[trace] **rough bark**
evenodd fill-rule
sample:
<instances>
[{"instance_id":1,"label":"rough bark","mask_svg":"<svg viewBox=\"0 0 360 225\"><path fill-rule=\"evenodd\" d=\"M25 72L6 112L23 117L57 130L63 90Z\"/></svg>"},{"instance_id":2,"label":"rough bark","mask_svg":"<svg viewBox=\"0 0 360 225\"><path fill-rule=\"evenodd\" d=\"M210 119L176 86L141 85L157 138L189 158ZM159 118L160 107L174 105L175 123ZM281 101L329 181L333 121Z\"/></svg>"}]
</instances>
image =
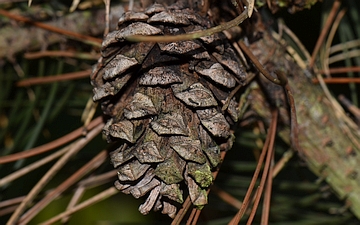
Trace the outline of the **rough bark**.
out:
<instances>
[{"instance_id":1,"label":"rough bark","mask_svg":"<svg viewBox=\"0 0 360 225\"><path fill-rule=\"evenodd\" d=\"M299 133L298 139L302 150L299 153L311 171L324 180L330 185L339 198L345 201L355 215L360 219L360 184L359 167L360 163L359 130L349 125L348 120L345 116L340 114L325 94L323 89L318 85L314 85L307 76L308 72L299 67L293 60L290 55L286 53L284 48L267 33L263 38L250 46L253 52L269 71L281 70L287 74L289 82L293 91L293 96L296 104ZM269 108L266 101L261 93L259 89L255 89L250 96L253 109L266 120L271 119ZM270 100L279 99L279 92L273 91L280 88L266 81L263 84L263 89ZM287 130L283 130L283 137L288 142L289 135ZM275 50L274 54L270 56L264 52L272 52ZM279 105L279 100L273 103ZM289 115L283 114L285 118Z\"/></svg>"},{"instance_id":2,"label":"rough bark","mask_svg":"<svg viewBox=\"0 0 360 225\"><path fill-rule=\"evenodd\" d=\"M45 30L41 29L37 27L22 23L17 23L13 21L11 23L3 24L0 30L0 58L11 57L17 53L29 50L38 49L48 45L56 43L61 41L65 41L68 37ZM47 21L43 21L45 24L75 32L91 36L101 36L105 28L105 9L98 9L96 10L89 10L76 12L60 17L55 17L51 20ZM118 19L118 15L121 15L124 11L123 6L114 6L111 10L110 18L113 18L110 22L114 29ZM37 14L33 15L27 13L26 18L33 18ZM13 13L19 15L18 13L12 12Z\"/></svg>"}]
</instances>

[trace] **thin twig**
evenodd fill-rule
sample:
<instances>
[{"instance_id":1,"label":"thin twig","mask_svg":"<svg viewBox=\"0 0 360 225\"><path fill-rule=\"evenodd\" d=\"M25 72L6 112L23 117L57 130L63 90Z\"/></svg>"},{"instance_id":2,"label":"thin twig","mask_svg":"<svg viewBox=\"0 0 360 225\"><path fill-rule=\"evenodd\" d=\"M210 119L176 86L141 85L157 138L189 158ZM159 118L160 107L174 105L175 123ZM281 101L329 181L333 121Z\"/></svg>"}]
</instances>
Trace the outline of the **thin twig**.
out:
<instances>
[{"instance_id":1,"label":"thin twig","mask_svg":"<svg viewBox=\"0 0 360 225\"><path fill-rule=\"evenodd\" d=\"M202 211L201 210L196 208L197 209L193 209L194 212L195 210L195 214L191 220L192 220L192 225L196 225ZM217 169L213 172L212 173L213 179L215 180L220 170L220 166L222 165L219 165ZM226 154L227 151L222 151L220 155L221 161L224 161ZM211 190L211 188L208 188L207 192L207 196L208 196Z\"/></svg>"},{"instance_id":2,"label":"thin twig","mask_svg":"<svg viewBox=\"0 0 360 225\"><path fill-rule=\"evenodd\" d=\"M77 203L78 203L85 192L85 190L86 190L84 186L79 186L74 193L70 201L67 206L66 211L70 210L75 207ZM70 217L71 216L66 216L61 219L61 223L63 224L67 223Z\"/></svg>"},{"instance_id":3,"label":"thin twig","mask_svg":"<svg viewBox=\"0 0 360 225\"><path fill-rule=\"evenodd\" d=\"M0 202L0 208L9 207L7 206L18 204L22 202L25 197L26 196L22 196L18 197L10 199L3 201Z\"/></svg>"},{"instance_id":4,"label":"thin twig","mask_svg":"<svg viewBox=\"0 0 360 225\"><path fill-rule=\"evenodd\" d=\"M102 39L100 39L85 35L74 32L67 30L59 28L46 24L39 22L34 21L25 17L13 14L6 11L7 10L0 9L0 15L2 15L9 18L17 21L26 23L52 32L68 36L80 41L96 46L101 47Z\"/></svg>"},{"instance_id":5,"label":"thin twig","mask_svg":"<svg viewBox=\"0 0 360 225\"><path fill-rule=\"evenodd\" d=\"M209 10L210 5L209 0L204 0L206 1L203 1L202 7L200 11L199 10L199 14L203 17L205 17L207 14Z\"/></svg>"},{"instance_id":6,"label":"thin twig","mask_svg":"<svg viewBox=\"0 0 360 225\"><path fill-rule=\"evenodd\" d=\"M49 162L59 157L69 150L73 144L69 144L71 145L67 146L60 150L54 153L23 168L12 173L0 179L0 187L11 182L16 179L32 171Z\"/></svg>"},{"instance_id":7,"label":"thin twig","mask_svg":"<svg viewBox=\"0 0 360 225\"><path fill-rule=\"evenodd\" d=\"M286 50L289 54L295 61L298 66L303 69L307 69L307 62L304 61L300 55L296 52L294 48L293 48L289 45L287 43L284 39L282 39L280 35L277 33L273 31L271 34L274 39L278 41ZM305 55L309 55L309 53L305 50L302 51L306 51L302 53ZM296 40L292 40L295 42L296 42ZM310 57L309 59L306 60L310 60Z\"/></svg>"},{"instance_id":8,"label":"thin twig","mask_svg":"<svg viewBox=\"0 0 360 225\"><path fill-rule=\"evenodd\" d=\"M342 61L345 59L351 58L355 58L360 56L360 50L358 49L354 49L352 50L348 50L350 51L340 53L333 56L329 57L328 62L328 64L332 64L337 62Z\"/></svg>"},{"instance_id":9,"label":"thin twig","mask_svg":"<svg viewBox=\"0 0 360 225\"><path fill-rule=\"evenodd\" d=\"M88 60L98 60L98 59L100 56L100 54L84 53L72 51L53 51L43 50L45 51L32 52L28 52L23 55L25 59L36 59L46 57L61 57L76 58Z\"/></svg>"},{"instance_id":10,"label":"thin twig","mask_svg":"<svg viewBox=\"0 0 360 225\"><path fill-rule=\"evenodd\" d=\"M241 208L242 202L237 199L231 195L227 192L219 188L218 186L214 185L211 187L211 191L215 194L222 200L235 208L239 210Z\"/></svg>"},{"instance_id":11,"label":"thin twig","mask_svg":"<svg viewBox=\"0 0 360 225\"><path fill-rule=\"evenodd\" d=\"M76 190L69 204L68 205L67 210L69 210L73 207L75 207L77 202L79 201L85 190L91 188L99 186L110 180L110 179L113 180L117 173L117 170L113 170L102 174L89 177L89 178L81 180L78 184L79 186ZM62 223L66 222L68 217L64 217L63 219L62 217Z\"/></svg>"},{"instance_id":12,"label":"thin twig","mask_svg":"<svg viewBox=\"0 0 360 225\"><path fill-rule=\"evenodd\" d=\"M247 3L248 11L248 17L250 18L252 16L254 9L255 0L247 0L248 5Z\"/></svg>"},{"instance_id":13,"label":"thin twig","mask_svg":"<svg viewBox=\"0 0 360 225\"><path fill-rule=\"evenodd\" d=\"M332 25L332 23L339 8L341 4L341 0L335 0L330 13L321 32L319 37L317 41L310 60L309 64L309 68L312 69L314 66L315 60L318 53L322 44L324 43L325 39L326 36Z\"/></svg>"},{"instance_id":14,"label":"thin twig","mask_svg":"<svg viewBox=\"0 0 360 225\"><path fill-rule=\"evenodd\" d=\"M330 74L344 73L353 72L360 72L360 66L353 66L351 67L344 67L330 68L329 71ZM325 71L323 70L319 70L318 73L325 74Z\"/></svg>"},{"instance_id":15,"label":"thin twig","mask_svg":"<svg viewBox=\"0 0 360 225\"><path fill-rule=\"evenodd\" d=\"M105 8L105 23L104 36L105 36L109 33L110 27L110 0L104 0Z\"/></svg>"},{"instance_id":16,"label":"thin twig","mask_svg":"<svg viewBox=\"0 0 360 225\"><path fill-rule=\"evenodd\" d=\"M290 127L290 138L292 147L302 156L304 153L303 149L300 147L298 139L298 127L296 110L295 105L295 101L289 84L287 84L284 88L290 107L290 118L291 122Z\"/></svg>"},{"instance_id":17,"label":"thin twig","mask_svg":"<svg viewBox=\"0 0 360 225\"><path fill-rule=\"evenodd\" d=\"M173 35L153 36L133 35L126 37L126 40L136 42L170 42L183 41L196 39L202 37L209 36L213 34L218 33L240 24L246 19L248 18L247 9L245 9L239 16L232 20L228 22L221 25L210 28L202 31L198 31L185 34L177 35Z\"/></svg>"},{"instance_id":18,"label":"thin twig","mask_svg":"<svg viewBox=\"0 0 360 225\"><path fill-rule=\"evenodd\" d=\"M329 71L327 71L331 74L347 73L350 72L360 72L360 66L355 66L353 67L343 67L333 68L329 68ZM318 73L323 74L325 74L325 71L323 70L319 70Z\"/></svg>"},{"instance_id":19,"label":"thin twig","mask_svg":"<svg viewBox=\"0 0 360 225\"><path fill-rule=\"evenodd\" d=\"M270 135L267 135L262 151L260 156L253 176L247 191L240 209L235 216L230 222L229 224L233 225L237 225L244 214L246 210L250 200L251 194L254 189L255 184L260 172L264 160L266 155L269 144L271 140L271 139ZM277 125L273 123L272 123L271 122L270 126L269 130L275 129L272 127Z\"/></svg>"},{"instance_id":20,"label":"thin twig","mask_svg":"<svg viewBox=\"0 0 360 225\"><path fill-rule=\"evenodd\" d=\"M352 40L345 42L337 44L331 46L330 51L330 55L335 53L337 52L341 52L345 49L348 49L360 47L360 39L354 39L356 40Z\"/></svg>"},{"instance_id":21,"label":"thin twig","mask_svg":"<svg viewBox=\"0 0 360 225\"><path fill-rule=\"evenodd\" d=\"M274 177L273 173L274 165L274 154L272 154L271 164L268 176L267 177L266 187L264 195L263 208L261 220L261 225L268 225L269 223L270 206L271 200L272 182Z\"/></svg>"},{"instance_id":22,"label":"thin twig","mask_svg":"<svg viewBox=\"0 0 360 225\"><path fill-rule=\"evenodd\" d=\"M230 92L225 101L221 110L224 112L228 107L231 101L231 100L239 90L242 86L243 88L243 84L240 84L238 85Z\"/></svg>"},{"instance_id":23,"label":"thin twig","mask_svg":"<svg viewBox=\"0 0 360 225\"><path fill-rule=\"evenodd\" d=\"M61 81L67 81L71 80L87 78L90 76L91 72L91 70L84 70L86 71L81 71L68 73L57 75L51 75L44 77L37 77L25 79L18 82L17 83L16 85L19 87L23 87L27 86L43 84L51 83Z\"/></svg>"},{"instance_id":24,"label":"thin twig","mask_svg":"<svg viewBox=\"0 0 360 225\"><path fill-rule=\"evenodd\" d=\"M196 225L201 213L201 210L197 209L195 211L195 215L193 220L192 225Z\"/></svg>"},{"instance_id":25,"label":"thin twig","mask_svg":"<svg viewBox=\"0 0 360 225\"><path fill-rule=\"evenodd\" d=\"M351 103L345 96L341 94L341 95L338 96L339 103L340 101L341 103L355 118L358 124L360 123L360 109Z\"/></svg>"},{"instance_id":26,"label":"thin twig","mask_svg":"<svg viewBox=\"0 0 360 225\"><path fill-rule=\"evenodd\" d=\"M179 211L174 219L171 224L172 225L179 225L181 222L186 213L190 207L191 205L191 201L189 196L188 196L183 205L183 208L179 210ZM195 209L192 210L191 215L188 219L187 224L196 224L198 219L201 212L201 210ZM214 179L215 180L219 172L219 168L213 172L212 171L212 175ZM222 151L220 154L221 161L223 161L226 155L226 151ZM211 189L209 188L207 191L207 195L209 195Z\"/></svg>"},{"instance_id":27,"label":"thin twig","mask_svg":"<svg viewBox=\"0 0 360 225\"><path fill-rule=\"evenodd\" d=\"M286 151L283 155L281 159L276 163L273 169L272 175L274 179L275 178L279 172L283 169L287 162L293 157L294 153L294 151L290 149L291 150Z\"/></svg>"},{"instance_id":28,"label":"thin twig","mask_svg":"<svg viewBox=\"0 0 360 225\"><path fill-rule=\"evenodd\" d=\"M28 224L29 221L40 211L54 199L57 197L82 177L102 164L106 158L107 154L107 150L103 150L90 161L78 170L61 184L62 185L57 186L54 190L50 192L36 204L29 209L20 219L20 224ZM90 132L89 134L89 140L90 140L95 136L90 136ZM92 130L91 133L95 134ZM84 144L80 147L83 148ZM98 127L102 128L101 126Z\"/></svg>"},{"instance_id":29,"label":"thin twig","mask_svg":"<svg viewBox=\"0 0 360 225\"><path fill-rule=\"evenodd\" d=\"M14 225L18 220L18 219L25 210L27 206L28 206L41 190L48 182L67 161L75 154L79 151L91 140L97 135L100 133L103 127L102 123L98 125L88 133L87 137L86 137L79 139L73 147L55 163L53 167L49 170L32 189L13 214L7 223L7 225Z\"/></svg>"},{"instance_id":30,"label":"thin twig","mask_svg":"<svg viewBox=\"0 0 360 225\"><path fill-rule=\"evenodd\" d=\"M256 67L269 81L278 85L282 85L282 82L278 79L270 75L270 74L261 64L249 49L245 44L243 41L238 41L239 45L242 50L250 59L254 64Z\"/></svg>"},{"instance_id":31,"label":"thin twig","mask_svg":"<svg viewBox=\"0 0 360 225\"><path fill-rule=\"evenodd\" d=\"M18 206L19 205L12 205L14 206L10 206L0 210L0 217L4 215L10 214L11 213L15 211Z\"/></svg>"},{"instance_id":32,"label":"thin twig","mask_svg":"<svg viewBox=\"0 0 360 225\"><path fill-rule=\"evenodd\" d=\"M329 64L330 59L329 58L330 54L330 50L331 46L333 40L339 25L347 10L345 8L338 13L334 22L333 23L331 28L327 39L325 45L325 51L324 58L325 59L321 60L322 64L322 67L325 72L326 75L329 76Z\"/></svg>"},{"instance_id":33,"label":"thin twig","mask_svg":"<svg viewBox=\"0 0 360 225\"><path fill-rule=\"evenodd\" d=\"M82 135L82 130L83 132L84 127L81 127L77 129L60 138L48 143L28 150L10 155L0 157L0 164L8 163L13 161L17 161L17 160L26 158L46 152L54 149L69 142ZM96 118L85 128L89 130L90 130L102 123L102 117L100 116Z\"/></svg>"},{"instance_id":34,"label":"thin twig","mask_svg":"<svg viewBox=\"0 0 360 225\"><path fill-rule=\"evenodd\" d=\"M83 186L89 188L96 186L98 186L106 182L110 179L113 179L117 174L118 169L115 169L99 175L93 176L90 177L80 181L79 184L81 186Z\"/></svg>"},{"instance_id":35,"label":"thin twig","mask_svg":"<svg viewBox=\"0 0 360 225\"><path fill-rule=\"evenodd\" d=\"M80 210L96 203L112 196L120 192L114 187L111 187L87 200L76 206L58 215L43 223L40 224L43 225L48 225L52 224L57 221Z\"/></svg>"},{"instance_id":36,"label":"thin twig","mask_svg":"<svg viewBox=\"0 0 360 225\"><path fill-rule=\"evenodd\" d=\"M329 84L336 84L353 83L360 83L360 78L344 77L330 77L328 78L323 78L324 83ZM313 83L318 84L319 82L320 81L316 78L315 77L312 81Z\"/></svg>"},{"instance_id":37,"label":"thin twig","mask_svg":"<svg viewBox=\"0 0 360 225\"><path fill-rule=\"evenodd\" d=\"M98 102L94 102L92 97L89 97L84 110L81 116L81 121L84 123L85 127L90 123L94 116L96 112L98 104Z\"/></svg>"},{"instance_id":38,"label":"thin twig","mask_svg":"<svg viewBox=\"0 0 360 225\"><path fill-rule=\"evenodd\" d=\"M240 48L238 43L236 42L232 36L232 35L229 31L225 30L222 33L226 36L229 41L231 41L231 45L233 46L237 53L240 58L241 63L243 63L245 68L248 68L249 66L247 61L243 53Z\"/></svg>"},{"instance_id":39,"label":"thin twig","mask_svg":"<svg viewBox=\"0 0 360 225\"><path fill-rule=\"evenodd\" d=\"M306 60L310 60L311 58L310 54L309 53L306 49L306 48L299 39L292 31L292 30L288 28L284 22L280 22L280 20L278 24L280 30L279 32L283 31L287 34L296 45L304 56L305 56Z\"/></svg>"},{"instance_id":40,"label":"thin twig","mask_svg":"<svg viewBox=\"0 0 360 225\"><path fill-rule=\"evenodd\" d=\"M191 201L189 196L188 196L183 204L181 209L178 212L172 222L171 225L179 225L187 212L191 205Z\"/></svg>"},{"instance_id":41,"label":"thin twig","mask_svg":"<svg viewBox=\"0 0 360 225\"><path fill-rule=\"evenodd\" d=\"M193 208L190 214L186 223L186 225L191 225L195 216L196 212L196 210L197 209Z\"/></svg>"},{"instance_id":42,"label":"thin twig","mask_svg":"<svg viewBox=\"0 0 360 225\"><path fill-rule=\"evenodd\" d=\"M267 150L265 150L267 153L266 160L263 171L259 187L259 189L255 198L255 200L249 218L247 222L247 225L251 225L257 210L257 208L259 204L267 178L272 179L272 177L268 174L270 169L271 163L272 157L273 159L274 146L276 131L278 115L278 109L276 109L272 111L272 116L270 128L268 134L269 137L270 135L270 141Z\"/></svg>"}]
</instances>

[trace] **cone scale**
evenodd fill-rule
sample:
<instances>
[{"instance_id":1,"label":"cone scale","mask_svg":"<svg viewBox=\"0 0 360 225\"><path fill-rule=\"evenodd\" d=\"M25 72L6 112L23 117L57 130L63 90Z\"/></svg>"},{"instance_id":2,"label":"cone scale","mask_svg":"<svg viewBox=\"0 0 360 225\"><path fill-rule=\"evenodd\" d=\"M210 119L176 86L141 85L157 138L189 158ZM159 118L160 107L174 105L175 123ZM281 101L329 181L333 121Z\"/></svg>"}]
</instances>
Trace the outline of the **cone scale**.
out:
<instances>
[{"instance_id":1,"label":"cone scale","mask_svg":"<svg viewBox=\"0 0 360 225\"><path fill-rule=\"evenodd\" d=\"M108 119L103 131L108 142L115 143L116 149L110 153L111 162L118 171L118 179L115 183L116 188L127 194L131 194L135 197L147 196L147 200L138 208L141 213L146 214L151 210L160 210L171 217L175 215L177 208L183 201L183 194L188 193L194 205L201 207L207 203L206 189L213 183L212 173L221 161L219 151L231 149L233 140L232 127L238 118L238 101L235 96L228 100L229 95L234 88L243 84L246 74L237 56L224 35L218 34L194 40L165 43L134 43L124 40L128 35L176 35L211 28L210 18L200 16L184 4L176 4L166 7L157 3L141 12L127 12L119 18L118 29L108 34L104 39L102 46L102 57L93 71L92 82L94 89L94 101L100 101L102 110ZM231 102L225 111L220 110L226 102Z\"/></svg>"}]
</instances>

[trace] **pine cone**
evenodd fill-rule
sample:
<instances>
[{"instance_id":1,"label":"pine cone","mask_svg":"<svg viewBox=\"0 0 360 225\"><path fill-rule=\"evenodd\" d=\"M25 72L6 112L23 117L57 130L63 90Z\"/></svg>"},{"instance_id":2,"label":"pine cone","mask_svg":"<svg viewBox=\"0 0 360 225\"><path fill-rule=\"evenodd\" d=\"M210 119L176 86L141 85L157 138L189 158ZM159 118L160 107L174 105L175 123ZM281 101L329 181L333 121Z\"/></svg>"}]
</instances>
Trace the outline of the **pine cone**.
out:
<instances>
[{"instance_id":1,"label":"pine cone","mask_svg":"<svg viewBox=\"0 0 360 225\"><path fill-rule=\"evenodd\" d=\"M94 101L100 101L103 112L110 118L102 131L109 142L116 142L118 148L111 153L111 161L118 170L118 179L115 183L116 188L127 194L132 194L136 199L149 193L145 203L140 206L139 211L146 215L151 209L160 210L171 217L175 215L177 208L183 201L183 192L182 187L186 184L193 205L202 206L207 203L206 189L213 182L212 171L220 162L220 150L227 150L232 147L233 135L230 127L238 118L237 108L238 104L235 98L228 100L229 94L237 85L241 85L246 75L236 54L222 33L194 40L169 43L132 43L125 40L126 36L137 34L144 35L176 35L211 28L210 18L204 18L189 8L175 4L168 7L155 3L143 12L127 12L119 20L118 29L108 34L102 43L102 57L93 72L92 81L94 88ZM226 102L230 104L223 113L221 108Z\"/></svg>"}]
</instances>

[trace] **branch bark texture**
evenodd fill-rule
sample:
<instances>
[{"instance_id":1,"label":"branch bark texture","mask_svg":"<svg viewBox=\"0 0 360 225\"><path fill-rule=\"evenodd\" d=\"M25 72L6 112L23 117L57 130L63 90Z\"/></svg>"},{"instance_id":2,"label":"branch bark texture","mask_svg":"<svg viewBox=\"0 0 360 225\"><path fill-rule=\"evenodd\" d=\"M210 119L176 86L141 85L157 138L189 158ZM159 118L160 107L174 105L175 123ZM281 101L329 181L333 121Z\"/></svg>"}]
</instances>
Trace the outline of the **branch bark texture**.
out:
<instances>
[{"instance_id":1,"label":"branch bark texture","mask_svg":"<svg viewBox=\"0 0 360 225\"><path fill-rule=\"evenodd\" d=\"M310 170L329 184L340 199L344 200L346 204L357 217L360 218L360 167L360 148L357 141L360 140L359 131L351 128L347 123L348 118L339 115L329 99L325 95L323 90L319 85L315 85L311 82L311 78L307 77L306 72L297 65L293 60L290 55L285 52L285 48L272 38L269 34L265 34L263 38L250 46L253 52L258 58L261 63L270 71L280 70L286 73L288 77L289 83L292 87L297 111L297 116L299 127L299 140L302 151L298 153L305 161ZM271 117L269 108L264 98L257 89L251 94L251 104L253 109L266 120ZM281 104L285 101L278 101L279 97L278 92L274 91L279 88L264 80L263 86L267 96L272 100L274 104ZM275 52L271 57L266 53ZM282 135L286 140L289 135ZM284 117L288 117L285 112Z\"/></svg>"},{"instance_id":2,"label":"branch bark texture","mask_svg":"<svg viewBox=\"0 0 360 225\"><path fill-rule=\"evenodd\" d=\"M49 45L62 41L66 41L67 37L33 26L27 24L19 23L13 21L0 28L0 58L11 57L20 52L35 49L40 49ZM52 19L43 23L52 26L81 34L92 36L101 36L105 27L105 9L98 9L96 10L89 10L76 12L60 17L55 17ZM113 27L114 30L117 23L118 15L121 15L124 11L123 6L114 6L111 10L111 19L110 23Z\"/></svg>"}]
</instances>

